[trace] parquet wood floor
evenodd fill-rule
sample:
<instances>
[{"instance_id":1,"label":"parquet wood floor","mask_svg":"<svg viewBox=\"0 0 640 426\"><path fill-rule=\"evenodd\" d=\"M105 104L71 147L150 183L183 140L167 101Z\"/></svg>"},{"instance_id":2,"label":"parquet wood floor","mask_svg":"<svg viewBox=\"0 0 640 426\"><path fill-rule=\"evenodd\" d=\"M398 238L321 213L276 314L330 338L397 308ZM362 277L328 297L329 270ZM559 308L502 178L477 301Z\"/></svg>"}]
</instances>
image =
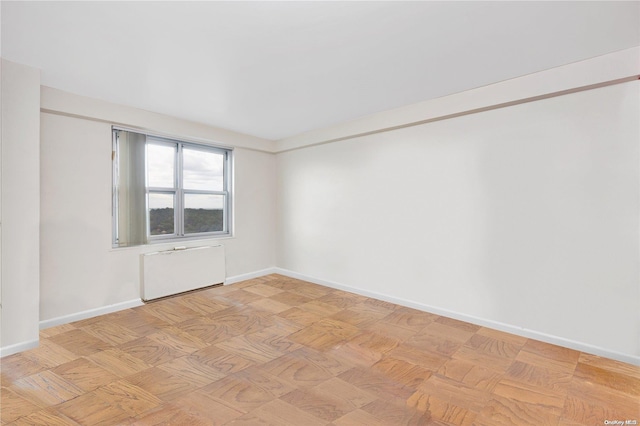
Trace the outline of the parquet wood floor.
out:
<instances>
[{"instance_id":1,"label":"parquet wood floor","mask_svg":"<svg viewBox=\"0 0 640 426\"><path fill-rule=\"evenodd\" d=\"M277 275L272 275L223 287L215 287L154 302L144 306L43 330L40 347L1 359L1 382L0 421L2 425L289 425L300 426L327 425L603 425L606 420L640 420L640 367L634 366L368 298Z\"/></svg>"}]
</instances>

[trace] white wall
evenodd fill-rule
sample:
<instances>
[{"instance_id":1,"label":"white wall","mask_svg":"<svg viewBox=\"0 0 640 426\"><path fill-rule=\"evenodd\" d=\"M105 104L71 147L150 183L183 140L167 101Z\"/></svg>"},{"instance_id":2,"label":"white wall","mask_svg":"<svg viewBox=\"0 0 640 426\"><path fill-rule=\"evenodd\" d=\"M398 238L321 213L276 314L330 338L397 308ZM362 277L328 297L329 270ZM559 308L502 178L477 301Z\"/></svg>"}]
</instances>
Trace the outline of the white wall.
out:
<instances>
[{"instance_id":1,"label":"white wall","mask_svg":"<svg viewBox=\"0 0 640 426\"><path fill-rule=\"evenodd\" d=\"M106 306L139 300L139 254L147 252L171 248L176 244L158 244L130 248L112 249L111 198L111 116L105 114L102 122L95 115L89 119L44 111L41 115L42 186L41 191L41 293L40 316L46 325L52 325L65 317L91 310L100 310ZM235 182L235 234L233 238L190 241L180 245L193 246L222 243L226 249L228 277L255 272L275 265L275 233L274 229L276 208L275 195L275 156L271 154L245 148L236 148L234 152ZM164 120L149 112L122 107L126 112L127 125L147 128L156 123L156 131L186 137L221 136L213 129L207 134L208 129L202 126L168 117ZM60 93L43 87L43 104L52 105ZM89 106L89 112L101 110L91 107L94 103L103 107L106 103L84 98L80 104ZM234 145L235 140L212 140L225 145ZM257 139L247 136L247 140L259 147ZM109 110L116 113L120 111L116 105L110 105ZM65 98L80 98L65 93ZM242 135L234 134L235 138L242 139Z\"/></svg>"},{"instance_id":2,"label":"white wall","mask_svg":"<svg viewBox=\"0 0 640 426\"><path fill-rule=\"evenodd\" d=\"M512 331L531 330L537 336L626 359L640 360L640 296L638 256L640 83L636 81L394 131L280 153L277 161L279 197L279 267L302 275L407 302L432 310L453 312L463 317L501 325Z\"/></svg>"},{"instance_id":3,"label":"white wall","mask_svg":"<svg viewBox=\"0 0 640 426\"><path fill-rule=\"evenodd\" d=\"M39 162L40 158L39 143L40 73L35 69L7 61L3 59L1 65L1 109L2 113L1 198L1 305L0 355L5 355L37 345L38 337L39 273L39 199L40 181Z\"/></svg>"}]
</instances>

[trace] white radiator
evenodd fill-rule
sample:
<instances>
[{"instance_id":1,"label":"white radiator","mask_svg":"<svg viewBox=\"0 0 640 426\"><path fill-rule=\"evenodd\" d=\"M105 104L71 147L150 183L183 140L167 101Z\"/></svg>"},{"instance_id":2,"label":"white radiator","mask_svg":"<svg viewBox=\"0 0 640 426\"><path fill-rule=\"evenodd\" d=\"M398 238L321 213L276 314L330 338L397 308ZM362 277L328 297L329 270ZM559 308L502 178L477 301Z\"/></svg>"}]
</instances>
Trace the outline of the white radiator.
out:
<instances>
[{"instance_id":1,"label":"white radiator","mask_svg":"<svg viewBox=\"0 0 640 426\"><path fill-rule=\"evenodd\" d=\"M146 301L192 290L224 282L226 276L224 246L217 245L154 252L141 255L141 298Z\"/></svg>"}]
</instances>

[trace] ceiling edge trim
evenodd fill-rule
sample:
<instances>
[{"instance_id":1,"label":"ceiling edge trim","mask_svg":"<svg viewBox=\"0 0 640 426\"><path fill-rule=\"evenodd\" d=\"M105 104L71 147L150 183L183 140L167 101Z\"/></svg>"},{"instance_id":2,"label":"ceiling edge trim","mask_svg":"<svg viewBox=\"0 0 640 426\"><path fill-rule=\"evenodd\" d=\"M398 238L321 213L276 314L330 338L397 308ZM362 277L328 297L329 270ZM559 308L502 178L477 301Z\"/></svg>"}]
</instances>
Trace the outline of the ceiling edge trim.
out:
<instances>
[{"instance_id":1,"label":"ceiling edge trim","mask_svg":"<svg viewBox=\"0 0 640 426\"><path fill-rule=\"evenodd\" d=\"M508 107L571 94L600 88L624 83L634 81L640 80L640 74L609 81L565 90L518 100L503 103L469 110L404 124L346 136L302 146L279 151L276 153L281 153L347 140L407 128L469 115Z\"/></svg>"},{"instance_id":2,"label":"ceiling edge trim","mask_svg":"<svg viewBox=\"0 0 640 426\"><path fill-rule=\"evenodd\" d=\"M207 141L211 143L269 153L275 153L275 141L256 137L229 130L132 107L112 103L74 94L46 86L41 86L41 112L129 127L133 127L166 134L198 140Z\"/></svg>"},{"instance_id":3,"label":"ceiling edge trim","mask_svg":"<svg viewBox=\"0 0 640 426\"><path fill-rule=\"evenodd\" d=\"M636 79L640 72L640 46L635 47L512 79L470 90L366 116L359 119L312 131L276 141L276 152L280 153L375 134L452 118L562 95Z\"/></svg>"}]
</instances>

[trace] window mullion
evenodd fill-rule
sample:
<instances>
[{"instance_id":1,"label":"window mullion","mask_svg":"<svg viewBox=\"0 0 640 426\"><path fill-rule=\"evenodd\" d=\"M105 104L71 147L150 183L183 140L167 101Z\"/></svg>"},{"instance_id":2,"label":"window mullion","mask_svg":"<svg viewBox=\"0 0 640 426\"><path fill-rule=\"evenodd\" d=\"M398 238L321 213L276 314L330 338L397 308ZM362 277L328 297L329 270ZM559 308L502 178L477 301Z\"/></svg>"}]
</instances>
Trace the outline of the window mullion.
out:
<instances>
[{"instance_id":1,"label":"window mullion","mask_svg":"<svg viewBox=\"0 0 640 426\"><path fill-rule=\"evenodd\" d=\"M178 143L177 145L176 166L176 223L177 235L184 236L184 201L183 178L182 144Z\"/></svg>"}]
</instances>

